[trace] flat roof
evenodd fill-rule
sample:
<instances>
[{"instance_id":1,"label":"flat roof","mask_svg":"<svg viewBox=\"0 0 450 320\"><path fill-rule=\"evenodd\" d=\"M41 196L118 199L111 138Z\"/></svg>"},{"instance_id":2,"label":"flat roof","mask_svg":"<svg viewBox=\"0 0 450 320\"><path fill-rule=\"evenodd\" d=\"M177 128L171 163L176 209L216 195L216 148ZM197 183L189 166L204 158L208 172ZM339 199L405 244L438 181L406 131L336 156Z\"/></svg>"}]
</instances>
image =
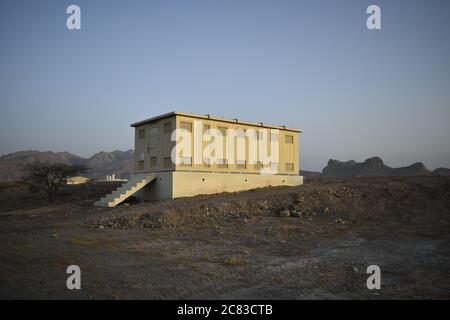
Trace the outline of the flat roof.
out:
<instances>
[{"instance_id":1,"label":"flat roof","mask_svg":"<svg viewBox=\"0 0 450 320\"><path fill-rule=\"evenodd\" d=\"M284 126L279 126L260 122L258 123L240 120L238 119L233 119L217 117L209 115L200 115L191 113L181 112L177 112L173 111L168 113L157 116L144 120L134 123L129 126L135 127L156 121L161 119L170 117L178 115L183 116L200 119L214 120L224 122L241 124L246 125L262 127L283 130L292 131L301 133L303 131L298 129Z\"/></svg>"}]
</instances>

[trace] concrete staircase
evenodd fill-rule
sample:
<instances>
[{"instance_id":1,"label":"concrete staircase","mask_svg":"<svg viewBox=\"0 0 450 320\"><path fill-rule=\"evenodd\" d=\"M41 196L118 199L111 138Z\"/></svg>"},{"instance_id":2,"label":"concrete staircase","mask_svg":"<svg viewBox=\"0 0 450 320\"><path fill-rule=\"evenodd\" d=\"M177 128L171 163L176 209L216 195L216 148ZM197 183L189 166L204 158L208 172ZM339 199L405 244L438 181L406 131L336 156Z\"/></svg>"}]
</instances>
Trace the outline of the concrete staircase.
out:
<instances>
[{"instance_id":1,"label":"concrete staircase","mask_svg":"<svg viewBox=\"0 0 450 320\"><path fill-rule=\"evenodd\" d=\"M94 203L95 206L104 207L114 207L116 206L138 191L140 190L152 181L156 179L156 176L149 174L137 174L130 177L128 181L110 194L102 198Z\"/></svg>"}]
</instances>

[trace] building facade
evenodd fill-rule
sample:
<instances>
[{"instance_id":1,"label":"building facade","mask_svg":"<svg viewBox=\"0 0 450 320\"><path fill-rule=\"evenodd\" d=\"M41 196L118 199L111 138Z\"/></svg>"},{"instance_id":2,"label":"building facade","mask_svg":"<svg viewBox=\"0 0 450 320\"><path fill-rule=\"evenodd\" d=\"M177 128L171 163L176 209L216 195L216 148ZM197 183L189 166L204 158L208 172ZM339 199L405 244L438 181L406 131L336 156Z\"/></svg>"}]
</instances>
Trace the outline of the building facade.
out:
<instances>
[{"instance_id":1,"label":"building facade","mask_svg":"<svg viewBox=\"0 0 450 320\"><path fill-rule=\"evenodd\" d=\"M277 135L279 160L269 165L281 175L299 175L299 136L300 130L286 127L240 121L236 119L227 119L209 116L196 115L187 113L172 112L170 113L132 124L135 129L135 169L136 173L175 171L191 171L233 173L251 173L260 174L265 162L260 157L260 150L257 142L262 134L266 136L267 153L271 153L271 143L274 139L272 135ZM214 129L223 134L223 140L227 139L227 131L231 129L243 133L243 149L246 154L238 158L238 147L240 136L231 137L232 142L223 141L222 157L211 161L211 157L204 157L205 149L211 144L213 139L206 139L208 131L213 131ZM172 158L172 151L178 146L172 135L175 129L183 129L191 133L190 138L191 151L183 155L181 151L175 153L182 159L175 164ZM196 142L201 135L197 148L201 148L202 160L200 164L194 161ZM250 157L252 141L256 150L256 161L251 161ZM227 158L227 147L235 150L232 161ZM253 129L254 139L246 133ZM196 124L201 126L200 130L194 130Z\"/></svg>"},{"instance_id":2,"label":"building facade","mask_svg":"<svg viewBox=\"0 0 450 320\"><path fill-rule=\"evenodd\" d=\"M135 172L126 183L115 191L94 203L98 206L113 207L133 195L142 200L152 201L226 192L233 192L272 186L295 186L303 184L303 177L299 176L299 130L282 126L248 122L235 119L229 119L186 113L173 112L138 122L131 125L135 130Z\"/></svg>"},{"instance_id":3,"label":"building facade","mask_svg":"<svg viewBox=\"0 0 450 320\"><path fill-rule=\"evenodd\" d=\"M283 126L276 126L263 123L255 123L233 119L228 119L210 116L176 112L172 112L132 124L135 129L135 173L140 174L150 173L158 174L160 180L156 182L154 188L148 187L139 193L142 198L150 200L216 193L238 191L270 186L289 185L299 185L303 183L303 178L299 176L299 136L300 130ZM215 141L217 133L222 134L222 141ZM184 131L185 135L176 134L177 129ZM208 147L212 150L212 155L207 152ZM166 185L158 188L157 184ZM269 155L265 160L263 154ZM199 156L196 160L196 151ZM215 148L210 147L215 143ZM266 146L264 151L261 146ZM233 133L230 137L227 133Z\"/></svg>"}]
</instances>

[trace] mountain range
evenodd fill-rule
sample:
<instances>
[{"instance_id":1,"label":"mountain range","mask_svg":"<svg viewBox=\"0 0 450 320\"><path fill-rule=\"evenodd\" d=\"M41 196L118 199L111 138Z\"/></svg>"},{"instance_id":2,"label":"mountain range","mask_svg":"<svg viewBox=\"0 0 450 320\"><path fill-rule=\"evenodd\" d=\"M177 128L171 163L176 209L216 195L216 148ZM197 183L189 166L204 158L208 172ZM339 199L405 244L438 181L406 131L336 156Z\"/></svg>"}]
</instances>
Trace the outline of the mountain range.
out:
<instances>
[{"instance_id":1,"label":"mountain range","mask_svg":"<svg viewBox=\"0 0 450 320\"><path fill-rule=\"evenodd\" d=\"M123 151L101 152L95 154L89 158L83 158L68 152L54 152L50 151L42 152L29 150L16 152L0 157L0 182L7 182L21 180L21 173L18 165L37 159L43 162L70 164L81 164L85 165L90 169L84 175L90 178L97 179L105 179L106 175L110 175L114 173L117 178L127 179L133 171L134 165L134 150ZM446 168L439 168L432 171L427 169L420 161L409 166L394 168L386 165L380 157L372 157L362 162L358 162L351 160L346 162L330 159L327 165L321 172L301 171L300 174L306 177L349 177L372 176L406 176L429 175L450 175L450 169Z\"/></svg>"},{"instance_id":2,"label":"mountain range","mask_svg":"<svg viewBox=\"0 0 450 320\"><path fill-rule=\"evenodd\" d=\"M89 169L84 175L90 178L97 179L105 179L106 175L115 174L116 178L128 178L134 167L134 150L106 152L102 151L89 158L83 158L68 152L56 152L49 151L43 152L28 150L30 151L21 151L13 153L0 157L0 182L7 182L20 180L22 175L18 166L21 164L35 160L52 163L59 163L75 165L80 164L87 166Z\"/></svg>"},{"instance_id":3,"label":"mountain range","mask_svg":"<svg viewBox=\"0 0 450 320\"><path fill-rule=\"evenodd\" d=\"M432 171L426 168L424 164L420 162L417 162L411 165L403 167L393 168L386 165L380 157L373 157L361 162L357 162L353 160L344 162L338 160L330 159L326 167L321 172L311 172L305 171L300 173L306 177L316 177L320 176L329 177L351 177L374 176L408 176L431 175L450 175L450 169L446 168L439 168Z\"/></svg>"}]
</instances>

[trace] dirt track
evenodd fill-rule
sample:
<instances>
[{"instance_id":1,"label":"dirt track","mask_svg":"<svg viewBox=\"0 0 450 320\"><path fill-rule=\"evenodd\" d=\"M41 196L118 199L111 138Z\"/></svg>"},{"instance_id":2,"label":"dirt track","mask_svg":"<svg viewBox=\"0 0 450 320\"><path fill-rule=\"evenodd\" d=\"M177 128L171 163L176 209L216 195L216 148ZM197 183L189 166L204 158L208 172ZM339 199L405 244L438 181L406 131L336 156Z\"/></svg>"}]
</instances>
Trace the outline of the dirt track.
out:
<instances>
[{"instance_id":1,"label":"dirt track","mask_svg":"<svg viewBox=\"0 0 450 320\"><path fill-rule=\"evenodd\" d=\"M274 299L419 298L450 299L450 177L417 177L412 178L373 178L310 180L306 186L291 188L270 188L253 191L154 203L131 204L111 209L92 208L92 201L105 192L105 187L93 186L67 190L59 202L48 207L19 189L4 188L0 193L0 298L19 298L194 299ZM66 267L73 264L79 265L82 271L82 291L69 291L66 287ZM379 265L382 272L382 290L371 291L366 288L366 267L373 264ZM281 209L289 209L296 217L281 218L277 215Z\"/></svg>"}]
</instances>

